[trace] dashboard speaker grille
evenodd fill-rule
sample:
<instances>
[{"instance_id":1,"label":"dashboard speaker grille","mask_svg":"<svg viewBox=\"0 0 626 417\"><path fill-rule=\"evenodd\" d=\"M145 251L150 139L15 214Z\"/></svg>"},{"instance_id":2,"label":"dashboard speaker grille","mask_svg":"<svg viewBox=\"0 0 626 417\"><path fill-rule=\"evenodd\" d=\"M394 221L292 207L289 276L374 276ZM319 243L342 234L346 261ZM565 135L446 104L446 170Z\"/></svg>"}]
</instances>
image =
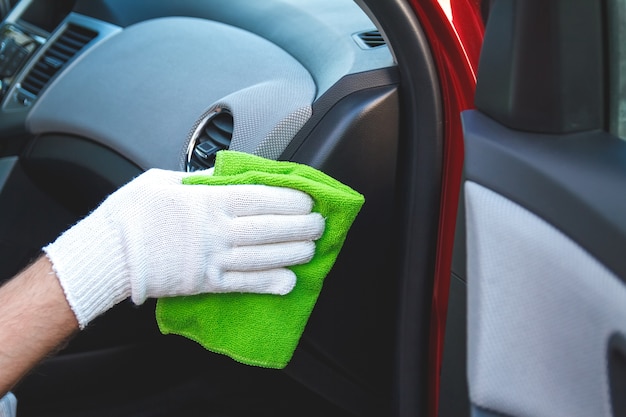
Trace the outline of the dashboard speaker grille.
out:
<instances>
[{"instance_id":1,"label":"dashboard speaker grille","mask_svg":"<svg viewBox=\"0 0 626 417\"><path fill-rule=\"evenodd\" d=\"M96 32L70 23L57 38L40 57L21 83L21 88L36 97L48 84L58 71L86 45L98 35Z\"/></svg>"},{"instance_id":2,"label":"dashboard speaker grille","mask_svg":"<svg viewBox=\"0 0 626 417\"><path fill-rule=\"evenodd\" d=\"M200 124L192 136L191 144L187 160L187 171L192 172L207 169L214 166L216 153L221 150L228 149L233 135L234 121L232 116L227 110L221 110L211 114L205 122Z\"/></svg>"}]
</instances>

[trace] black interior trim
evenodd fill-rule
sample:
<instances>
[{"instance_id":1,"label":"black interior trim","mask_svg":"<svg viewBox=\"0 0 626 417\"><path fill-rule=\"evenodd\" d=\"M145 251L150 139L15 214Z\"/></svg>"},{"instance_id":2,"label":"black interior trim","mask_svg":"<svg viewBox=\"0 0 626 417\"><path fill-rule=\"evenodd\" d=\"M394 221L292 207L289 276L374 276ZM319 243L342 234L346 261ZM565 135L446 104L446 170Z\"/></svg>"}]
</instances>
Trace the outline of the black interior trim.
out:
<instances>
[{"instance_id":1,"label":"black interior trim","mask_svg":"<svg viewBox=\"0 0 626 417\"><path fill-rule=\"evenodd\" d=\"M618 333L611 336L608 348L607 357L611 406L613 416L622 416L626 415L626 338L621 334Z\"/></svg>"},{"instance_id":2,"label":"black interior trim","mask_svg":"<svg viewBox=\"0 0 626 417\"><path fill-rule=\"evenodd\" d=\"M26 111L16 111L14 112L2 112L0 119L0 157L6 157L19 155L22 151L29 137L25 125L27 113Z\"/></svg>"},{"instance_id":3,"label":"black interior trim","mask_svg":"<svg viewBox=\"0 0 626 417\"><path fill-rule=\"evenodd\" d=\"M94 208L108 195L144 171L117 153L101 145L83 138L67 135L50 134L41 136L35 139L24 155L23 159L26 170L36 183L66 207L79 215L84 215Z\"/></svg>"},{"instance_id":4,"label":"black interior trim","mask_svg":"<svg viewBox=\"0 0 626 417\"><path fill-rule=\"evenodd\" d=\"M595 0L524 0L495 2L490 12L480 60L475 102L478 109L508 127L528 131L550 133L566 133L603 128L605 123L604 114L604 85L605 81L604 62L603 2Z\"/></svg>"},{"instance_id":5,"label":"black interior trim","mask_svg":"<svg viewBox=\"0 0 626 417\"><path fill-rule=\"evenodd\" d=\"M399 132L399 100L397 86L391 85L356 92L342 99L325 115L295 152L291 160L315 167L364 194L366 202L349 233L340 255L328 276L292 362L284 371L331 401L336 402L357 415L379 415L388 409L393 358L393 325L395 317L395 283L389 271L392 256L394 205ZM343 384L343 390L333 389Z\"/></svg>"},{"instance_id":6,"label":"black interior trim","mask_svg":"<svg viewBox=\"0 0 626 417\"><path fill-rule=\"evenodd\" d=\"M429 387L428 370L430 319L440 209L443 150L443 109L437 70L425 35L410 3L404 0L356 0L370 16L374 16L378 26L385 35L397 62L400 75L400 134L396 201L400 208L395 219L394 231L396 256L393 263L398 279L396 298L395 345L392 390L392 415L400 417L427 416Z\"/></svg>"},{"instance_id":7,"label":"black interior trim","mask_svg":"<svg viewBox=\"0 0 626 417\"><path fill-rule=\"evenodd\" d=\"M440 385L439 408L439 417L470 417L470 407L467 378L466 374L467 364L467 283L453 273L451 277L446 328Z\"/></svg>"},{"instance_id":8,"label":"black interior trim","mask_svg":"<svg viewBox=\"0 0 626 417\"><path fill-rule=\"evenodd\" d=\"M623 249L626 245L626 193L614 191L623 189L626 182L626 142L601 131L564 135L546 135L525 133L506 128L477 111L467 111L462 114L466 145L466 158L465 163L467 179L483 185L527 208L566 234L626 282L626 265Z\"/></svg>"},{"instance_id":9,"label":"black interior trim","mask_svg":"<svg viewBox=\"0 0 626 417\"><path fill-rule=\"evenodd\" d=\"M329 111L340 101L344 98L359 91L373 88L393 85L397 85L399 81L399 76L396 66L382 69L347 75L341 79L313 103L312 111L312 116L291 141L281 155L280 160L290 160L297 150Z\"/></svg>"},{"instance_id":10,"label":"black interior trim","mask_svg":"<svg viewBox=\"0 0 626 417\"><path fill-rule=\"evenodd\" d=\"M0 205L1 209L0 222L0 283L16 274L27 264L39 255L41 247L51 241L63 230L73 223L74 215L58 204L48 195L40 190L25 173L17 157L0 158Z\"/></svg>"},{"instance_id":11,"label":"black interior trim","mask_svg":"<svg viewBox=\"0 0 626 417\"><path fill-rule=\"evenodd\" d=\"M19 417L61 416L72 417L131 416L206 416L210 417L259 415L264 416L286 415L351 417L348 414L306 389L281 372L239 364L224 356L208 352L196 343L178 336L160 336L158 340L130 346L126 345L78 354L56 356L44 363L14 390L19 400Z\"/></svg>"},{"instance_id":12,"label":"black interior trim","mask_svg":"<svg viewBox=\"0 0 626 417\"><path fill-rule=\"evenodd\" d=\"M0 143L7 141L9 138L17 136L21 137L27 134L26 123L28 111L13 111L11 112L2 112L0 119L0 131L3 135L0 139Z\"/></svg>"},{"instance_id":13,"label":"black interior trim","mask_svg":"<svg viewBox=\"0 0 626 417\"><path fill-rule=\"evenodd\" d=\"M460 187L458 207L454 243L451 269L453 275L465 282L467 282L467 262L466 227L465 196L464 187ZM461 184L463 184L465 180L465 176L463 175Z\"/></svg>"},{"instance_id":14,"label":"black interior trim","mask_svg":"<svg viewBox=\"0 0 626 417\"><path fill-rule=\"evenodd\" d=\"M306 338L301 340L299 348L288 365L284 370L285 374L309 389L340 407L352 416L374 416L377 411L382 411L384 406L380 403L381 399L376 393L369 390L357 382L346 376L344 372L316 355L316 349L307 347Z\"/></svg>"}]
</instances>

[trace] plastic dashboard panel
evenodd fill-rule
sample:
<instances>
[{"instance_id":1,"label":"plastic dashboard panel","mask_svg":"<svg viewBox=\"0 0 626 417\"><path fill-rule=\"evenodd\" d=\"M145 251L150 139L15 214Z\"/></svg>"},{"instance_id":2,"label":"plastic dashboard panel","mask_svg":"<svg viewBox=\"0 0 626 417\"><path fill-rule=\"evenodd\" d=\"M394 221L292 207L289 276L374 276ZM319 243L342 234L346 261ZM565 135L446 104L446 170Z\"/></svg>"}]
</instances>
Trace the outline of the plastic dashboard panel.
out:
<instances>
[{"instance_id":1,"label":"plastic dashboard panel","mask_svg":"<svg viewBox=\"0 0 626 417\"><path fill-rule=\"evenodd\" d=\"M255 33L282 48L300 62L311 74L317 86L317 98L323 94L345 75L394 66L394 61L389 49L385 47L365 50L359 47L352 38L355 33L376 28L369 18L353 0L277 0L261 2L252 2L248 0L230 0L226 8L223 2L214 1L180 0L173 2L165 0L78 0L74 11L124 27L149 19L176 15L202 18L222 22Z\"/></svg>"},{"instance_id":2,"label":"plastic dashboard panel","mask_svg":"<svg viewBox=\"0 0 626 417\"><path fill-rule=\"evenodd\" d=\"M28 116L28 128L34 135L49 132L65 133L90 138L117 151L143 168L181 169L187 147L187 134L207 109L227 106L236 119L231 149L253 153L260 148L262 156L275 159L311 114L310 107L315 95L315 84L306 70L282 49L256 35L225 24L194 18L164 18L139 23L108 39L85 53L54 81L38 100Z\"/></svg>"},{"instance_id":3,"label":"plastic dashboard panel","mask_svg":"<svg viewBox=\"0 0 626 417\"><path fill-rule=\"evenodd\" d=\"M218 107L228 107L236 118L232 148L273 158L289 159L316 166L365 193L368 201L325 287L298 351L285 373L314 392L356 415L374 415L387 400L393 357L394 286L379 286L380 277L388 273L391 250L398 148L400 139L398 72L388 47L362 50L351 37L357 32L375 28L365 14L350 0L280 0L269 3L235 0L226 7L215 1L78 1L73 11L124 28L116 34L89 49L64 69L38 99L28 116L29 135L35 136L21 156L23 165L39 187L47 180L64 186L47 189L57 199L65 185L79 177L101 179L109 185L118 185L142 169L153 167L180 169L191 130L204 113ZM48 362L47 366L66 369L72 358L90 354L90 363L73 368L92 378L116 379L114 365L91 375L89 364L99 366L98 349L104 346L115 349L155 339L152 350L168 352L151 328L132 333L146 316L146 307L138 309L122 306L101 318L97 325L79 336L65 354ZM79 383L62 389L83 396L83 385ZM383 249L367 244L376 240ZM39 388L37 377L28 381ZM369 259L355 266L354 259ZM143 354L131 348L128 355ZM28 399L28 385L21 394ZM213 363L212 355L206 355L206 361ZM89 153L98 163L87 160Z\"/></svg>"}]
</instances>

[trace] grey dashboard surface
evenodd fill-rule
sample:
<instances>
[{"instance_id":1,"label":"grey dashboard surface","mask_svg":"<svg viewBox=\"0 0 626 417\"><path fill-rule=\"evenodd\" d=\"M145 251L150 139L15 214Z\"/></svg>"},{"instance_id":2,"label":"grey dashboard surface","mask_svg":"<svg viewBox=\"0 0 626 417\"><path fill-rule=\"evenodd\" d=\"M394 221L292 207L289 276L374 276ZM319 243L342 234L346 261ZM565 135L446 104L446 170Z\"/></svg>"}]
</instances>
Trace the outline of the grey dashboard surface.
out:
<instances>
[{"instance_id":1,"label":"grey dashboard surface","mask_svg":"<svg viewBox=\"0 0 626 417\"><path fill-rule=\"evenodd\" d=\"M276 0L266 1L232 0L226 3L214 0L79 0L74 11L124 27L147 19L169 16L191 16L223 22L255 33L274 43L292 55L312 74L317 86L317 98L343 76L395 65L388 47L365 49L358 46L352 36L359 32L376 29L370 19L353 0Z\"/></svg>"},{"instance_id":2,"label":"grey dashboard surface","mask_svg":"<svg viewBox=\"0 0 626 417\"><path fill-rule=\"evenodd\" d=\"M133 25L94 47L81 56L52 83L38 100L28 116L27 126L34 135L51 132L73 134L95 140L117 151L143 168L157 167L171 169L181 169L190 131L205 112L218 107L227 107L233 114L236 123L230 148L276 158L285 147L275 142L291 138L310 116L310 107L315 95L315 85L308 72L286 52L272 43L254 34L222 23L196 18L174 17L150 20Z\"/></svg>"},{"instance_id":3,"label":"grey dashboard surface","mask_svg":"<svg viewBox=\"0 0 626 417\"><path fill-rule=\"evenodd\" d=\"M365 48L355 40L356 33L375 28L373 23L352 0L276 0L267 2L231 1L226 8L221 2L209 0L157 1L79 0L68 20L84 15L123 27L119 33L89 48L58 75L38 99L27 118L27 127L31 134L62 133L88 138L111 148L143 168L183 169L193 128L215 109L226 108L232 113L235 121L231 149L257 154L269 158L277 158L310 117L312 103L346 75L394 66L393 58L387 47Z\"/></svg>"}]
</instances>

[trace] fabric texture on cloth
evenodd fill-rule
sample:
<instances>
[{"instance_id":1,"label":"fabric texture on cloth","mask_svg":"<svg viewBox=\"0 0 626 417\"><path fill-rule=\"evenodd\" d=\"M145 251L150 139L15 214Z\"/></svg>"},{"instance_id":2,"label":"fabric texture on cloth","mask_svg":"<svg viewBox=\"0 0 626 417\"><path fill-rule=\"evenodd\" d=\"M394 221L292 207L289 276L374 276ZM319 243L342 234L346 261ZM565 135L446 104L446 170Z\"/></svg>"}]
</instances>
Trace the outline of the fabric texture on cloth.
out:
<instances>
[{"instance_id":1,"label":"fabric texture on cloth","mask_svg":"<svg viewBox=\"0 0 626 417\"><path fill-rule=\"evenodd\" d=\"M335 262L348 232L364 201L364 196L314 168L290 162L273 161L240 152L222 151L217 154L214 176L193 176L185 179L183 183L201 185L260 184L293 188L308 193L314 200L313 211L321 213L326 218L326 229L316 244L316 254L309 263L291 267L297 277L297 283L292 292L284 296L234 293L222 294L208 294L160 299L157 304L156 315L161 333L182 335L199 343L210 351L227 355L244 364L280 369L284 368L291 358L322 288L323 281Z\"/></svg>"}]
</instances>

